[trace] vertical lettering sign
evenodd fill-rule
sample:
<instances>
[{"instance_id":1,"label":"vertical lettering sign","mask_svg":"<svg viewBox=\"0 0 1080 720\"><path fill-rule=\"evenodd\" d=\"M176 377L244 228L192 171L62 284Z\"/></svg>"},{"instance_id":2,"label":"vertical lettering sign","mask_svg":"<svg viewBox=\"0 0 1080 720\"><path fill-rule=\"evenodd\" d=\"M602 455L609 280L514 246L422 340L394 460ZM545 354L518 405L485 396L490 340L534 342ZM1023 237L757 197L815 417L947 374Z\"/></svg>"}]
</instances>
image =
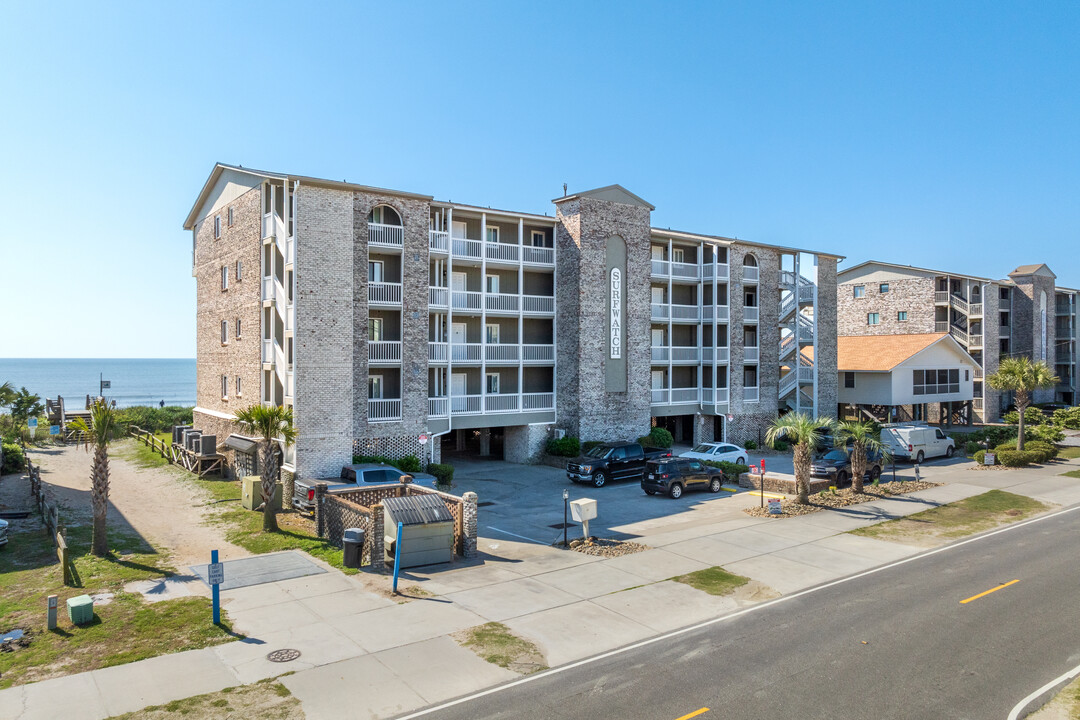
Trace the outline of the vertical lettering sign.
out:
<instances>
[{"instance_id":1,"label":"vertical lettering sign","mask_svg":"<svg viewBox=\"0 0 1080 720\"><path fill-rule=\"evenodd\" d=\"M610 340L609 357L613 359L619 359L623 356L621 352L622 344L623 320L621 311L622 305L622 281L620 268L611 268L610 275Z\"/></svg>"}]
</instances>

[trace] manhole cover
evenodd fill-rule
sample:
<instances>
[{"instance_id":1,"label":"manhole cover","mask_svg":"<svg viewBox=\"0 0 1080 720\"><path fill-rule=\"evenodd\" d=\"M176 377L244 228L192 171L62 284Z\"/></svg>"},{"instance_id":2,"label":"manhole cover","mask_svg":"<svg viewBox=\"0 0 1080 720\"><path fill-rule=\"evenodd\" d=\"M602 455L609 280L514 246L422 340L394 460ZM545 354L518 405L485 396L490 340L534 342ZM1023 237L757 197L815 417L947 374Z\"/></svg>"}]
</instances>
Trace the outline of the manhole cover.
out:
<instances>
[{"instance_id":1,"label":"manhole cover","mask_svg":"<svg viewBox=\"0 0 1080 720\"><path fill-rule=\"evenodd\" d=\"M283 663L292 661L298 658L301 654L299 650L293 649L281 649L270 652L267 656L267 659L272 662Z\"/></svg>"}]
</instances>

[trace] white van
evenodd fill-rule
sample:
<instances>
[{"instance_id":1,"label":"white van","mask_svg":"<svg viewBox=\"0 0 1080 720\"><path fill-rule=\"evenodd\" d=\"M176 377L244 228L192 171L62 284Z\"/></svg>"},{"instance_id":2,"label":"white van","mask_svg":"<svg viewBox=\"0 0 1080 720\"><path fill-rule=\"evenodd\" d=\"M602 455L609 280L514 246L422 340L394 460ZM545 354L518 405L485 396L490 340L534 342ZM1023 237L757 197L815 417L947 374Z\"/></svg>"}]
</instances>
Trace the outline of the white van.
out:
<instances>
[{"instance_id":1,"label":"white van","mask_svg":"<svg viewBox=\"0 0 1080 720\"><path fill-rule=\"evenodd\" d=\"M881 430L880 441L896 459L907 459L920 464L927 458L943 456L951 458L955 451L955 443L953 439L945 435L940 429L923 426L891 426Z\"/></svg>"}]
</instances>

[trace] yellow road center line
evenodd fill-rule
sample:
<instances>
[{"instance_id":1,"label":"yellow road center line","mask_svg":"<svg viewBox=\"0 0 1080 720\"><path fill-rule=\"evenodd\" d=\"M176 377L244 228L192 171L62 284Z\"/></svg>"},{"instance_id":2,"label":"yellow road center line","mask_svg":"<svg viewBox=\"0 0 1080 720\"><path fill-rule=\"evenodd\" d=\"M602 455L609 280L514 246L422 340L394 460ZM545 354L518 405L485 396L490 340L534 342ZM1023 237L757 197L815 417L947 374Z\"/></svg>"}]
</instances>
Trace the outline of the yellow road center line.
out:
<instances>
[{"instance_id":1,"label":"yellow road center line","mask_svg":"<svg viewBox=\"0 0 1080 720\"><path fill-rule=\"evenodd\" d=\"M970 602L983 597L1019 582L1019 578L1014 580L1004 583L996 587L960 601L960 604L966 604Z\"/></svg>"},{"instance_id":2,"label":"yellow road center line","mask_svg":"<svg viewBox=\"0 0 1080 720\"><path fill-rule=\"evenodd\" d=\"M709 708L705 707L680 717L675 720L688 720L703 714L709 711Z\"/></svg>"}]
</instances>

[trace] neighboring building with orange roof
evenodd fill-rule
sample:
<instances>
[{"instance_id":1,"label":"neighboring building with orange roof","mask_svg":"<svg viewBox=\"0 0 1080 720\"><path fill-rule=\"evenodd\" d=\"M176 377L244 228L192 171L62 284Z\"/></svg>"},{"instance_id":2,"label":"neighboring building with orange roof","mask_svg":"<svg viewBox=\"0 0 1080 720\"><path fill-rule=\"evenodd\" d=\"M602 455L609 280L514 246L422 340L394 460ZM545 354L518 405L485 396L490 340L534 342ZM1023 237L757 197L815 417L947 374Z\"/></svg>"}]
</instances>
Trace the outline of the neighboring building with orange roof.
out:
<instances>
[{"instance_id":1,"label":"neighboring building with orange roof","mask_svg":"<svg viewBox=\"0 0 1080 720\"><path fill-rule=\"evenodd\" d=\"M841 336L837 338L839 402L838 417L872 418L879 421L898 421L919 420L952 424L959 419L967 425L973 421L972 407L975 373L979 364L948 332L866 336Z\"/></svg>"}]
</instances>

